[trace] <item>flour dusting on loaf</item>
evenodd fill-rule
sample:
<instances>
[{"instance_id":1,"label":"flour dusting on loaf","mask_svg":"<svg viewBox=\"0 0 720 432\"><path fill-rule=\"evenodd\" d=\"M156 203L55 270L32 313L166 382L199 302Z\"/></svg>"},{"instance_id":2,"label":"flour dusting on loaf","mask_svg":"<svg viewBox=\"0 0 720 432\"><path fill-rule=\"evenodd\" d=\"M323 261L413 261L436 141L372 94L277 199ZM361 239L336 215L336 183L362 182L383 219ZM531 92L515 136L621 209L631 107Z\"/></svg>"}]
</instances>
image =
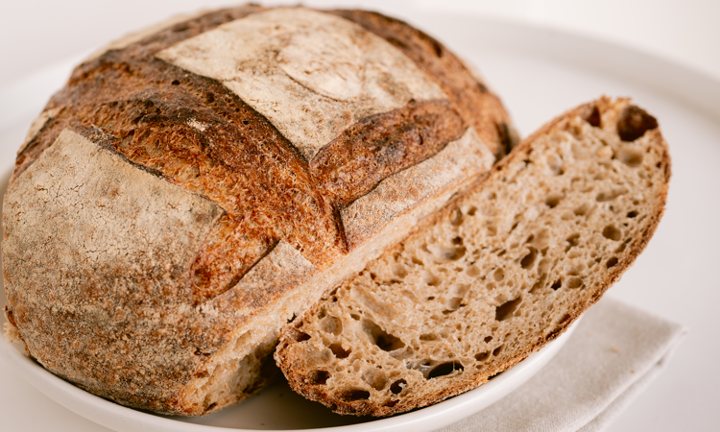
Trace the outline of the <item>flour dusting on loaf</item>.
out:
<instances>
[{"instance_id":1,"label":"flour dusting on loaf","mask_svg":"<svg viewBox=\"0 0 720 432\"><path fill-rule=\"evenodd\" d=\"M345 19L312 10L293 8L279 8L249 16L223 25L158 53L158 57L182 68L220 81L255 109L267 117L280 132L309 160L344 129L361 118L399 108L413 100L445 99L444 93L409 58L383 39Z\"/></svg>"}]
</instances>

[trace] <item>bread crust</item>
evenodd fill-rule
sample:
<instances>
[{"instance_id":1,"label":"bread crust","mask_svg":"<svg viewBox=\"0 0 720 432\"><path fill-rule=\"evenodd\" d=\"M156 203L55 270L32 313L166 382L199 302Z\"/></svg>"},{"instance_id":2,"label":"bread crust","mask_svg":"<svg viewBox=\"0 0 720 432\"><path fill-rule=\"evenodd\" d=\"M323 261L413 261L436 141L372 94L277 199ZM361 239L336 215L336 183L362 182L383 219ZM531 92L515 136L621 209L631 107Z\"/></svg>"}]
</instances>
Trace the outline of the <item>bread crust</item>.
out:
<instances>
[{"instance_id":1,"label":"bread crust","mask_svg":"<svg viewBox=\"0 0 720 432\"><path fill-rule=\"evenodd\" d=\"M267 117L225 83L166 62L160 53L230 24L274 10L252 4L203 14L120 42L76 67L65 88L53 96L18 155L5 206L3 261L8 311L31 355L48 369L94 393L123 404L167 414L198 415L211 412L249 396L272 378L262 365L272 349L281 326L341 278L360 269L365 262L405 235L418 219L439 209L449 198L490 167L499 141L497 121L509 121L496 96L477 92L447 94L453 81L478 84L463 67L423 66L425 35L396 21L391 29L365 28L332 14L314 12L342 22L358 35L382 45L408 65L427 88L426 97L415 99L412 92L378 112L370 111L332 133L331 140L300 147ZM193 220L166 227L194 241L173 251L164 250L178 240L167 232L166 238L144 241L150 230L132 219L153 205L122 213L106 227L78 239L71 229L60 230L66 220L76 220L75 226L93 226L96 216L117 207L97 205L113 198L113 187L87 189L88 175L66 177L69 167L82 165L85 156L87 172L107 166L118 166L108 184L161 184L185 197L183 202L205 203L211 211L201 221ZM406 204L380 225L347 236L342 212L361 198L389 189ZM77 191L77 200L63 204L50 197L47 206L36 199L35 179L48 172L68 183L66 191ZM447 177L432 177L421 191L407 192L402 180L416 168L439 158L453 164ZM138 234L128 238L155 251L152 259L131 255L115 257L105 243L122 227ZM47 235L45 240L27 235L23 214L34 214ZM63 165L59 153L70 142L82 148L74 162ZM112 263L112 270L99 272L79 248ZM400 31L404 40L420 42L399 51L386 41ZM72 267L56 267L62 249L75 260ZM476 163L464 166L455 143ZM484 107L485 99L493 100L486 112L471 112L466 106ZM103 155L105 163L93 163L90 155ZM444 62L456 58L442 47ZM162 228L165 221L156 217L151 224ZM54 293L61 280L65 296ZM33 245L13 246L33 239ZM92 313L79 313L83 306Z\"/></svg>"},{"instance_id":2,"label":"bread crust","mask_svg":"<svg viewBox=\"0 0 720 432\"><path fill-rule=\"evenodd\" d=\"M654 172L651 185L640 196L650 204L637 237L617 248L612 257L602 257L603 272L590 287L577 282L571 300L559 306L558 319L539 329L522 328L534 336L521 345L503 349L510 351L476 370L456 353L450 356L460 364L458 373L455 364L438 379L426 376L412 384L407 376L393 371L394 360L389 357L404 358L403 347L415 342L408 334L424 320L431 320L429 314L418 319L413 309L423 310L420 302L407 304L408 288L400 282L421 275L391 269L396 257L441 233L441 225L460 223L467 210L472 214L484 190L493 185L507 185L536 150L536 143L556 133L569 129L573 118L599 128L601 122L616 122L627 113L639 110L626 99L612 100L604 98L579 106L555 118L526 139L484 177L448 203L444 209L424 219L407 239L344 283L284 329L275 356L276 361L294 390L305 397L322 403L339 414L385 416L432 404L479 386L493 376L515 365L559 336L616 281L646 247L664 212L671 170L668 148L656 123L650 128L655 119L641 111L652 120L634 122L646 130L636 135L650 145L656 165L644 169ZM492 297L477 305L500 322L513 315L523 291L547 289L551 298L556 284L542 276L539 280L530 280L517 297L506 298L495 307ZM487 346L494 353L477 354L472 362L495 358L503 345L490 345L488 340L499 337L494 333L480 334L482 323L468 323L467 331L458 336L472 344ZM475 282L479 288L469 288L481 294L484 285L493 285L484 278ZM355 322L362 323L362 330L341 330ZM423 367L412 363L416 357L409 356L406 370ZM346 320L345 311L348 306L357 316ZM614 240L615 234L610 230L602 235ZM336 374L344 380L336 384L331 381ZM373 374L377 365L383 366L378 376ZM623 162L634 166L639 162L628 159ZM543 246L536 246L531 261ZM350 367L343 362L346 358L355 363ZM371 356L366 366L363 355ZM573 283L571 278L564 281L567 286ZM459 295L455 307L462 306ZM390 276L381 274L388 267ZM419 281L413 290L420 292ZM385 287L370 290L366 286ZM379 323L365 324L365 319ZM451 306L445 313L454 313ZM414 316L411 323L405 316ZM347 370L361 371L354 375ZM541 306L552 309L554 304ZM528 259L527 268L534 264ZM517 200L525 199L519 194Z\"/></svg>"}]
</instances>

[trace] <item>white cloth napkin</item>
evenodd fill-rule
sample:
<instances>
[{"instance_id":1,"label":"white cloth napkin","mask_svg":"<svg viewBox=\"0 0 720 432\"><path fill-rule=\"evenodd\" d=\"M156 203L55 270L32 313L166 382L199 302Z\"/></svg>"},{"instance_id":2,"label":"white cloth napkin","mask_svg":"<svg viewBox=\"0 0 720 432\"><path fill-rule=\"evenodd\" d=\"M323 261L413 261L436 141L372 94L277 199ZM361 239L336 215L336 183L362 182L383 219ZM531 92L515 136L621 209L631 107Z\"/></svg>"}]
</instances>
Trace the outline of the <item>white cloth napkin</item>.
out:
<instances>
[{"instance_id":1,"label":"white cloth napkin","mask_svg":"<svg viewBox=\"0 0 720 432\"><path fill-rule=\"evenodd\" d=\"M593 432L604 430L661 371L686 331L682 326L627 305L611 298L605 298L587 312L569 341L548 365L520 388L495 404L475 415L437 431L442 432Z\"/></svg>"}]
</instances>

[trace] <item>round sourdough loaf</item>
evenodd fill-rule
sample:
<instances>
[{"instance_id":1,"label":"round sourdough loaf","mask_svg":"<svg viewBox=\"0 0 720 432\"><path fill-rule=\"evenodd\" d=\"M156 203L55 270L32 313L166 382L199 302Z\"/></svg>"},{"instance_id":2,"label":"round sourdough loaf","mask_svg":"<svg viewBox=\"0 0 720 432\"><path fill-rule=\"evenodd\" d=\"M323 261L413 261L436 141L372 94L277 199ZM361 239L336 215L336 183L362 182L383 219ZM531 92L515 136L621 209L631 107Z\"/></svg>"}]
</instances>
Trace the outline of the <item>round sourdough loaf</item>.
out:
<instances>
[{"instance_id":1,"label":"round sourdough loaf","mask_svg":"<svg viewBox=\"0 0 720 432\"><path fill-rule=\"evenodd\" d=\"M324 292L404 237L420 218L435 211L487 169L514 144L511 125L499 100L460 60L434 39L402 22L376 13L352 10L319 11L302 8L266 8L249 5L177 19L118 41L77 67L65 87L54 95L22 144L4 202L2 258L11 334L19 334L30 355L52 372L96 394L122 404L168 414L201 415L246 398L269 381L274 373L269 358L283 324L319 299Z\"/></svg>"}]
</instances>

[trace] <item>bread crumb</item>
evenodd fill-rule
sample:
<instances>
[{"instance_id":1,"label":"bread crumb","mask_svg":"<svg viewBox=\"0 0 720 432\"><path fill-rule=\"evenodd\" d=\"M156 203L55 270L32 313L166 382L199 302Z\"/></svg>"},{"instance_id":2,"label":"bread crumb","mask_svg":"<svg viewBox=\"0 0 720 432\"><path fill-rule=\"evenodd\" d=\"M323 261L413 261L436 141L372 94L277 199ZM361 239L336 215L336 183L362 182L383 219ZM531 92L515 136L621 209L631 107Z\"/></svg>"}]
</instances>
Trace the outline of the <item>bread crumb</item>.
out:
<instances>
[{"instance_id":1,"label":"bread crumb","mask_svg":"<svg viewBox=\"0 0 720 432\"><path fill-rule=\"evenodd\" d=\"M614 353L618 353L619 351L617 348L613 347L612 350Z\"/></svg>"},{"instance_id":2,"label":"bread crumb","mask_svg":"<svg viewBox=\"0 0 720 432\"><path fill-rule=\"evenodd\" d=\"M9 342L12 343L19 342L21 339L18 331L16 327L10 323L9 322L5 322L3 326L4 328L4 335Z\"/></svg>"},{"instance_id":3,"label":"bread crumb","mask_svg":"<svg viewBox=\"0 0 720 432\"><path fill-rule=\"evenodd\" d=\"M605 146L600 148L597 152L597 156L601 158L609 158L613 155L613 151L611 147L607 146Z\"/></svg>"}]
</instances>

